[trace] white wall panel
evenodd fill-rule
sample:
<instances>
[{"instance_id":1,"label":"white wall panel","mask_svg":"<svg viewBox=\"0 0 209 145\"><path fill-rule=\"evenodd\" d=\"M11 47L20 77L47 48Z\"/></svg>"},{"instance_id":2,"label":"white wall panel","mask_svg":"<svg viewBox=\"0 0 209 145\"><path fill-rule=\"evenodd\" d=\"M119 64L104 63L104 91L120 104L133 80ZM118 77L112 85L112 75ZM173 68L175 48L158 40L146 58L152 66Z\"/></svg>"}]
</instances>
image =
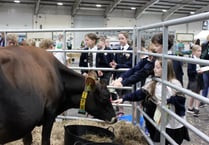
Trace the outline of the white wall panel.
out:
<instances>
[{"instance_id":1,"label":"white wall panel","mask_svg":"<svg viewBox=\"0 0 209 145\"><path fill-rule=\"evenodd\" d=\"M136 19L132 18L128 18L116 17L108 17L107 19L106 26L109 27L134 27L136 24Z\"/></svg>"},{"instance_id":2,"label":"white wall panel","mask_svg":"<svg viewBox=\"0 0 209 145\"><path fill-rule=\"evenodd\" d=\"M149 24L153 24L159 22L161 22L161 15L153 14L143 14L142 16L137 19L137 26L144 26Z\"/></svg>"},{"instance_id":3,"label":"white wall panel","mask_svg":"<svg viewBox=\"0 0 209 145\"><path fill-rule=\"evenodd\" d=\"M39 15L34 17L34 6L30 5L25 6L15 5L8 5L4 4L0 6L0 29L13 29L40 28L40 25L42 25L42 28L60 28L73 27L77 28L82 27L90 28L95 27L132 27L136 25L138 26L142 26L156 23L161 22L161 15L152 13L146 13L140 16L137 20L133 18L134 14L134 11L129 12L125 11L114 11L105 18L102 16L88 16L88 14L84 15L76 15L72 20L71 13L71 7L62 7L58 6L56 7L44 6L40 6ZM200 22L195 22L187 24L183 24L169 27L169 31L174 31L177 33L192 33L197 34L201 31L202 27L202 21ZM73 39L75 45L74 48L80 48L80 43L83 39L83 38L86 33L81 33L75 34L72 36L76 38ZM168 19L173 19L178 18L183 16L174 15ZM100 11L95 11L95 13L100 13ZM38 17L41 16L41 18Z\"/></svg>"},{"instance_id":4,"label":"white wall panel","mask_svg":"<svg viewBox=\"0 0 209 145\"><path fill-rule=\"evenodd\" d=\"M71 21L71 16L67 15L47 15L41 14L37 16L34 16L34 27L35 29L39 29L40 27L40 25L42 25L42 29L50 29L57 28L55 29L60 28L67 28L71 27L72 19Z\"/></svg>"},{"instance_id":5,"label":"white wall panel","mask_svg":"<svg viewBox=\"0 0 209 145\"><path fill-rule=\"evenodd\" d=\"M197 22L189 23L189 28L188 29L190 33L194 33L195 35L199 33L201 30L202 32L202 21Z\"/></svg>"},{"instance_id":6,"label":"white wall panel","mask_svg":"<svg viewBox=\"0 0 209 145\"><path fill-rule=\"evenodd\" d=\"M23 7L18 6L18 7L14 5L14 6L5 5L1 5L0 8L0 25L1 29L17 29L21 28L25 29L30 28L30 29L32 28L33 10L34 8L29 6L27 7L21 6Z\"/></svg>"},{"instance_id":7,"label":"white wall panel","mask_svg":"<svg viewBox=\"0 0 209 145\"><path fill-rule=\"evenodd\" d=\"M92 28L101 27L105 27L105 21L104 17L98 16L75 16L74 19L74 27L77 28ZM74 44L73 48L80 48L81 41L84 40L85 33L86 34L89 32L76 32L73 37L74 37L73 41L75 45Z\"/></svg>"},{"instance_id":8,"label":"white wall panel","mask_svg":"<svg viewBox=\"0 0 209 145\"><path fill-rule=\"evenodd\" d=\"M39 10L39 14L55 15L71 15L71 8L66 6L45 6L41 5Z\"/></svg>"}]
</instances>

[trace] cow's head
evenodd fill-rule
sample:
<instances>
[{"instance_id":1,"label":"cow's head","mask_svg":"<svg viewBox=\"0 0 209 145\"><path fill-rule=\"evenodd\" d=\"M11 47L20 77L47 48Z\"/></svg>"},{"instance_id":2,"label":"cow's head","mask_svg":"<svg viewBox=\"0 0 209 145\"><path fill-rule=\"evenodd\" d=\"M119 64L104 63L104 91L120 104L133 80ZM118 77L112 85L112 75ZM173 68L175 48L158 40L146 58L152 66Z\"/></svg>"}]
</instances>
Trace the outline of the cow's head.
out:
<instances>
[{"instance_id":1,"label":"cow's head","mask_svg":"<svg viewBox=\"0 0 209 145\"><path fill-rule=\"evenodd\" d=\"M86 99L85 109L88 113L92 115L96 118L107 121L107 122L114 123L117 121L115 112L110 100L110 93L108 90L106 85L99 82L100 81L95 81L95 79L91 77L88 77L86 80L86 88L87 86L88 95Z\"/></svg>"}]
</instances>

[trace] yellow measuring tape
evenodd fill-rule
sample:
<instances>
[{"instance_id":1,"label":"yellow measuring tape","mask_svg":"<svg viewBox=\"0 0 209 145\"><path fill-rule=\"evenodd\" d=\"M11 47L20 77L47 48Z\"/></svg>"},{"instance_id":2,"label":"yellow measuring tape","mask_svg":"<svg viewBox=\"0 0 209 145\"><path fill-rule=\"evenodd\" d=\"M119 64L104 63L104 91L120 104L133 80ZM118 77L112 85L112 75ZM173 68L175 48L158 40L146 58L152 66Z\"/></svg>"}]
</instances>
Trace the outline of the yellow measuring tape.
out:
<instances>
[{"instance_id":1,"label":"yellow measuring tape","mask_svg":"<svg viewBox=\"0 0 209 145\"><path fill-rule=\"evenodd\" d=\"M78 113L85 114L86 113L85 109L87 96L88 96L88 92L92 89L91 88L92 83L95 83L93 78L88 77L86 81L86 84L85 89L82 94L80 102L80 108L78 112Z\"/></svg>"},{"instance_id":2,"label":"yellow measuring tape","mask_svg":"<svg viewBox=\"0 0 209 145\"><path fill-rule=\"evenodd\" d=\"M83 91L80 102L80 106L79 113L83 114L87 113L85 111L86 97L87 99L88 92L87 91Z\"/></svg>"}]
</instances>

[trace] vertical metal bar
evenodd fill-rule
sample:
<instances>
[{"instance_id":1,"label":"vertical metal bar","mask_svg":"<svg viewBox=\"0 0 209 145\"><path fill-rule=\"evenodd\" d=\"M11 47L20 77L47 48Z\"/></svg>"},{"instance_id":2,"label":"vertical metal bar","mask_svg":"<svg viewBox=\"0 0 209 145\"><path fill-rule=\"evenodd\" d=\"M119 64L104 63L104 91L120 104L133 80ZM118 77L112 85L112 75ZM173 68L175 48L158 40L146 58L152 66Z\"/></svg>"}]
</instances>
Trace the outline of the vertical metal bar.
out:
<instances>
[{"instance_id":1,"label":"vertical metal bar","mask_svg":"<svg viewBox=\"0 0 209 145\"><path fill-rule=\"evenodd\" d=\"M135 41L136 27L134 27L133 30L132 38L133 42L133 47L132 45L133 50L132 57L132 67L136 66L135 65L135 61L137 52L137 49L136 51L137 47L135 47L136 42ZM135 118L136 120L135 116L136 118L136 105L138 105L134 102L132 102L132 124L135 124L136 123ZM133 88L135 88L133 84L132 87L133 85L132 89L133 87L132 92L136 89Z\"/></svg>"},{"instance_id":2,"label":"vertical metal bar","mask_svg":"<svg viewBox=\"0 0 209 145\"><path fill-rule=\"evenodd\" d=\"M135 37L137 32L136 33L137 30L135 26L133 29L132 39L133 41L133 47L132 45L133 50L132 61L132 65L134 68L135 64L135 59L137 54L137 50Z\"/></svg>"},{"instance_id":3,"label":"vertical metal bar","mask_svg":"<svg viewBox=\"0 0 209 145\"><path fill-rule=\"evenodd\" d=\"M5 46L8 46L7 43L8 45L7 40L7 34L9 33L5 31L4 33L5 41Z\"/></svg>"},{"instance_id":4,"label":"vertical metal bar","mask_svg":"<svg viewBox=\"0 0 209 145\"><path fill-rule=\"evenodd\" d=\"M66 31L64 29L63 34L64 40L63 38L64 43L63 41L64 47L63 45L64 49L62 50L64 50L63 54L64 52L64 64L66 65L67 64L66 57Z\"/></svg>"},{"instance_id":5,"label":"vertical metal bar","mask_svg":"<svg viewBox=\"0 0 209 145\"><path fill-rule=\"evenodd\" d=\"M137 41L136 50L136 65L140 60L140 58L138 52L137 54L139 48L141 51L141 31L140 31L136 29L136 43ZM136 123L139 124L140 120L141 111L140 113L140 111L136 111ZM139 88L139 84L141 88L141 82L138 82L136 85L136 89ZM136 103L137 106L141 104L140 102L136 102L137 104Z\"/></svg>"},{"instance_id":6,"label":"vertical metal bar","mask_svg":"<svg viewBox=\"0 0 209 145\"><path fill-rule=\"evenodd\" d=\"M163 30L163 43L162 60L162 78L163 80L167 80L167 60L168 59L164 58L164 54L167 54L168 50L168 29L167 25L166 28L164 25ZM161 109L161 132L165 131L167 114L164 110ZM164 106L166 105L166 85L164 84L162 84L162 88L161 97L162 100L161 105ZM161 136L160 141L160 143L163 145L165 144L165 138L161 133L160 138Z\"/></svg>"},{"instance_id":7,"label":"vertical metal bar","mask_svg":"<svg viewBox=\"0 0 209 145\"><path fill-rule=\"evenodd\" d=\"M137 33L138 31L137 38L137 42L139 47L137 48L141 51L142 51L142 47L141 40L142 39L141 35L142 35L141 31L138 30ZM139 58L140 54L137 53L137 59L140 60L140 56Z\"/></svg>"}]
</instances>

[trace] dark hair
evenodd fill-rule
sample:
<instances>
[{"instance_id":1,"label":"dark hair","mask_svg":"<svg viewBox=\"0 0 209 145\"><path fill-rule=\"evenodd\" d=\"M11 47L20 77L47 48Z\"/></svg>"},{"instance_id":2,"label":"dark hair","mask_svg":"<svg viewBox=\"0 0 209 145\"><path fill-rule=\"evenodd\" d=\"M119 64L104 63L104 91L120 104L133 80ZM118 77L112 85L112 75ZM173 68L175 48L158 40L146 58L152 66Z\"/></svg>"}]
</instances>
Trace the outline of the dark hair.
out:
<instances>
[{"instance_id":1,"label":"dark hair","mask_svg":"<svg viewBox=\"0 0 209 145\"><path fill-rule=\"evenodd\" d=\"M129 33L127 32L121 32L123 31L119 32L119 34L125 35L124 36L128 41L129 37Z\"/></svg>"},{"instance_id":2,"label":"dark hair","mask_svg":"<svg viewBox=\"0 0 209 145\"><path fill-rule=\"evenodd\" d=\"M95 40L95 43L97 43L97 42L99 38L100 37L96 37L98 36L94 33L89 33L84 36L87 37L91 39L91 40Z\"/></svg>"},{"instance_id":3,"label":"dark hair","mask_svg":"<svg viewBox=\"0 0 209 145\"><path fill-rule=\"evenodd\" d=\"M156 34L152 37L151 42L154 43L158 43L162 45L163 43L163 34L161 33L157 33L159 34ZM173 45L174 37L174 35L170 34L168 36L168 50L170 50Z\"/></svg>"},{"instance_id":4,"label":"dark hair","mask_svg":"<svg viewBox=\"0 0 209 145\"><path fill-rule=\"evenodd\" d=\"M145 47L145 39L143 38L141 38L141 46L144 47Z\"/></svg>"},{"instance_id":5,"label":"dark hair","mask_svg":"<svg viewBox=\"0 0 209 145\"><path fill-rule=\"evenodd\" d=\"M100 36L99 39L99 41L105 42L106 38L104 36Z\"/></svg>"},{"instance_id":6,"label":"dark hair","mask_svg":"<svg viewBox=\"0 0 209 145\"><path fill-rule=\"evenodd\" d=\"M133 41L131 40L129 40L129 33L124 31L120 31L122 32L119 32L119 34L122 34L127 40L128 45L131 46L133 45Z\"/></svg>"},{"instance_id":7,"label":"dark hair","mask_svg":"<svg viewBox=\"0 0 209 145\"><path fill-rule=\"evenodd\" d=\"M200 45L200 39L199 38L195 41L195 45Z\"/></svg>"}]
</instances>

